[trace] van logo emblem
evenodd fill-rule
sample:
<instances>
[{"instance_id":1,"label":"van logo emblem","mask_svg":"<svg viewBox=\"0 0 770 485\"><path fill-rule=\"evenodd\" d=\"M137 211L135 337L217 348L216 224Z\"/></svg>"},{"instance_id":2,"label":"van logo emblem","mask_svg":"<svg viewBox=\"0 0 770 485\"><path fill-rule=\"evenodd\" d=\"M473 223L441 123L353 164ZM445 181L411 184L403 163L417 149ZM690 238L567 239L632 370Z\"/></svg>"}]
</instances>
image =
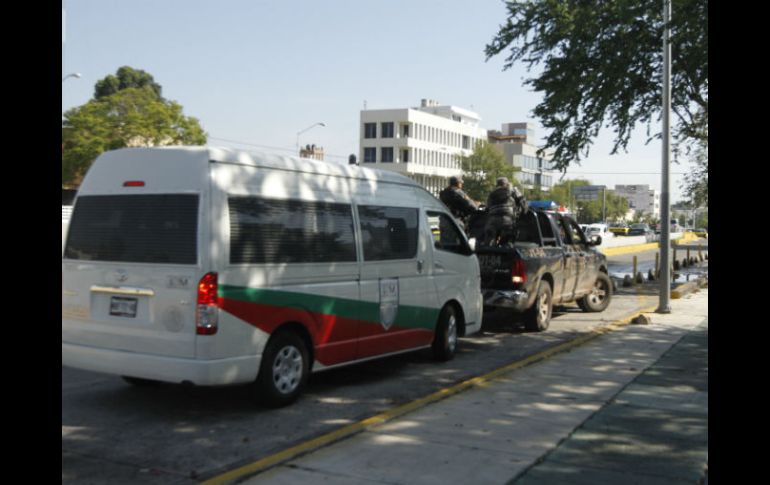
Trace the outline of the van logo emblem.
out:
<instances>
[{"instance_id":1,"label":"van logo emblem","mask_svg":"<svg viewBox=\"0 0 770 485\"><path fill-rule=\"evenodd\" d=\"M398 279L380 279L380 323L386 331L390 329L397 317L399 304L399 283Z\"/></svg>"},{"instance_id":2,"label":"van logo emblem","mask_svg":"<svg viewBox=\"0 0 770 485\"><path fill-rule=\"evenodd\" d=\"M117 270L114 275L115 280L120 283L127 281L128 277L127 271L123 270Z\"/></svg>"}]
</instances>

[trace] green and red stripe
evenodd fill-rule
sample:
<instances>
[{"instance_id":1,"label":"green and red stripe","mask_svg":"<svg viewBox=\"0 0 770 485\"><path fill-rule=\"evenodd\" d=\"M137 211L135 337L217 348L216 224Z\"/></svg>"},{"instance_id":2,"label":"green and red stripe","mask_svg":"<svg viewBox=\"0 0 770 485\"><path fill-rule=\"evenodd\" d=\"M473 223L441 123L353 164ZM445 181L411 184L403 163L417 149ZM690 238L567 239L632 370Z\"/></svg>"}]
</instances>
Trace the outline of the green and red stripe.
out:
<instances>
[{"instance_id":1,"label":"green and red stripe","mask_svg":"<svg viewBox=\"0 0 770 485\"><path fill-rule=\"evenodd\" d=\"M427 345L431 343L439 309L404 305L400 305L396 320L387 331L379 322L380 303L294 292L225 285L220 285L219 290L220 306L225 311L269 334L286 322L299 322L307 328L314 341L316 359L324 365L330 365Z\"/></svg>"}]
</instances>

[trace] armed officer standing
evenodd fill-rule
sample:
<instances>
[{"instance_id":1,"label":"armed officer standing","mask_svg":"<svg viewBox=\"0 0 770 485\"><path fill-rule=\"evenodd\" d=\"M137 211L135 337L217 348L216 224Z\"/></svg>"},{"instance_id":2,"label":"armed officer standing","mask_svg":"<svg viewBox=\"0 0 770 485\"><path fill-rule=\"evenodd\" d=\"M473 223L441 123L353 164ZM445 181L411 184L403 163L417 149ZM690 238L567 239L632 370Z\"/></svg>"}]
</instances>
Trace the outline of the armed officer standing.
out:
<instances>
[{"instance_id":1,"label":"armed officer standing","mask_svg":"<svg viewBox=\"0 0 770 485\"><path fill-rule=\"evenodd\" d=\"M468 217L478 210L478 204L465 194L462 189L463 181L460 176L452 176L449 180L450 185L441 191L439 195L440 200L449 208L453 216L460 221L462 228L467 230Z\"/></svg>"},{"instance_id":2,"label":"armed officer standing","mask_svg":"<svg viewBox=\"0 0 770 485\"><path fill-rule=\"evenodd\" d=\"M527 211L528 203L517 187L512 186L506 177L501 177L496 180L496 188L490 194L487 201L488 216L484 230L484 241L489 245L504 245L515 241L516 235L515 225L519 217Z\"/></svg>"}]
</instances>

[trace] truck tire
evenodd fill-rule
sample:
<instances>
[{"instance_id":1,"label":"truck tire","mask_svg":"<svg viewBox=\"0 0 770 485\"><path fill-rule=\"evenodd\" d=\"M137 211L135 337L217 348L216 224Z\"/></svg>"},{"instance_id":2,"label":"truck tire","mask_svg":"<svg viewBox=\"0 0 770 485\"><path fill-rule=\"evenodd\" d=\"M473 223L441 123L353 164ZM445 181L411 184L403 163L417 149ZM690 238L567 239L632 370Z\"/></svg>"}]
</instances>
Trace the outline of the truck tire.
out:
<instances>
[{"instance_id":1,"label":"truck tire","mask_svg":"<svg viewBox=\"0 0 770 485\"><path fill-rule=\"evenodd\" d=\"M584 297L578 300L579 307L585 312L602 312L607 308L611 300L612 294L612 282L607 274L600 272L598 275L591 292Z\"/></svg>"},{"instance_id":2,"label":"truck tire","mask_svg":"<svg viewBox=\"0 0 770 485\"><path fill-rule=\"evenodd\" d=\"M525 328L529 331L538 332L546 330L548 328L552 314L553 301L552 300L552 291L549 283L545 281L541 281L538 286L537 295L533 306L529 309L525 315Z\"/></svg>"}]
</instances>

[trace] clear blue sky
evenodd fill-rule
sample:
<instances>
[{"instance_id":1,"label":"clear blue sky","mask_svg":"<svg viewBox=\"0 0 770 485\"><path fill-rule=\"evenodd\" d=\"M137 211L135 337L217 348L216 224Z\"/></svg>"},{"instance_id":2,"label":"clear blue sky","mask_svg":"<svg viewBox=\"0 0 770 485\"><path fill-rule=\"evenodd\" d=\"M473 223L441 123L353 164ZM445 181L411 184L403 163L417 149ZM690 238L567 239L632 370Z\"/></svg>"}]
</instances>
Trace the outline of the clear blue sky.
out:
<instances>
[{"instance_id":1,"label":"clear blue sky","mask_svg":"<svg viewBox=\"0 0 770 485\"><path fill-rule=\"evenodd\" d=\"M359 117L365 101L368 109L387 109L417 106L424 97L478 112L484 129L500 129L502 123L527 121L536 123L540 142L548 135L530 114L541 98L522 84L529 75L522 65L503 72L504 55L485 61L484 50L506 18L503 0L392 0L388 2L354 0L65 0L66 7L63 76L73 72L83 73L81 79L69 78L63 85L63 110L86 103L93 95L94 83L125 65L148 71L163 88L163 95L182 104L186 115L198 118L209 137L209 144L249 148L226 140L249 143L277 153L294 153L298 132L317 122L325 122L301 135L300 143L322 145L329 162L346 163L349 154L359 152ZM604 128L583 165L570 168L565 178L586 178L597 184L648 184L660 190L661 144L658 140L645 145L645 129L639 128L627 151L610 157L613 130ZM681 174L671 176L672 203L680 199ZM671 172L686 172L690 167L685 163L672 166Z\"/></svg>"}]
</instances>

